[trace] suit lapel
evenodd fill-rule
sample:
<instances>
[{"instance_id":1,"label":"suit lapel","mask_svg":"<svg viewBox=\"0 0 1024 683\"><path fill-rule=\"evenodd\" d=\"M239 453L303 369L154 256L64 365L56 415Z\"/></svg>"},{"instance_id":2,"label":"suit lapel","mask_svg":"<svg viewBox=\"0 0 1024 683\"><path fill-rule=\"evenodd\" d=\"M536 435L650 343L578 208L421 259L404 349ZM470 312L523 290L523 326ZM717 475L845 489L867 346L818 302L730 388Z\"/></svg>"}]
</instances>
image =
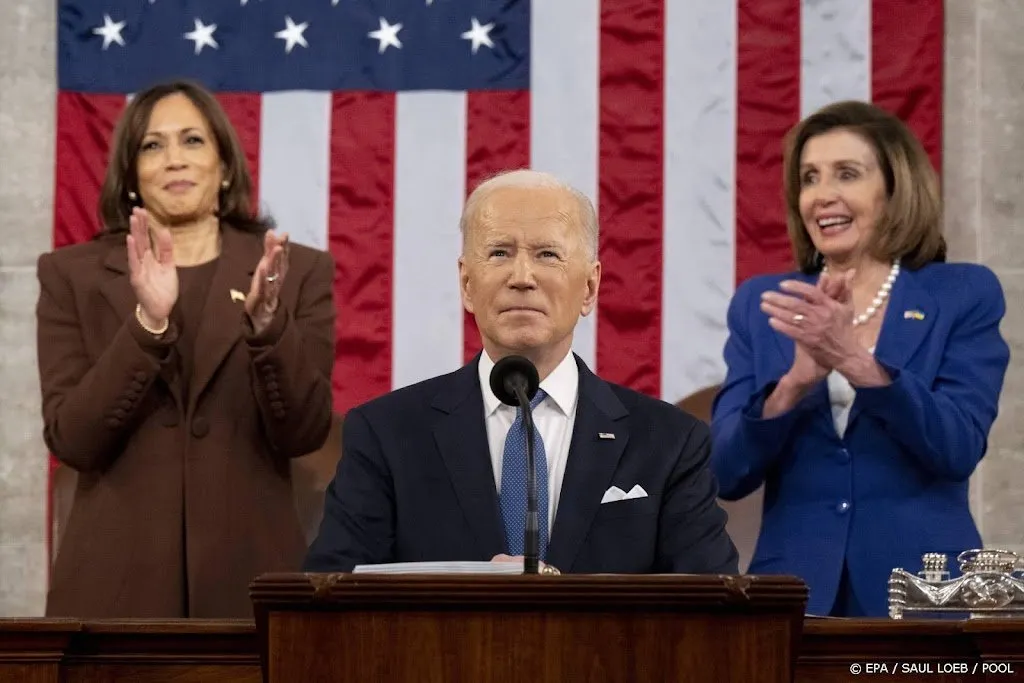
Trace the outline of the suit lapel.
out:
<instances>
[{"instance_id":1,"label":"suit lapel","mask_svg":"<svg viewBox=\"0 0 1024 683\"><path fill-rule=\"evenodd\" d=\"M897 369L902 369L907 366L930 332L939 309L933 296L918 284L916 274L909 270L901 270L892 290L875 350L875 356L880 362ZM848 431L861 411L860 402L855 399L849 419Z\"/></svg>"},{"instance_id":2,"label":"suit lapel","mask_svg":"<svg viewBox=\"0 0 1024 683\"><path fill-rule=\"evenodd\" d=\"M608 384L594 375L577 356L580 377L578 401L574 428L556 517L552 530L546 562L564 571L571 571L583 541L600 506L603 495L610 485L615 471L629 439L629 429L624 419L629 413ZM615 439L601 438L600 434L613 434Z\"/></svg>"},{"instance_id":3,"label":"suit lapel","mask_svg":"<svg viewBox=\"0 0 1024 683\"><path fill-rule=\"evenodd\" d=\"M450 390L441 393L433 400L432 407L443 414L434 428L434 437L452 482L456 495L481 556L487 559L505 552L504 532L486 432L482 394L477 377L478 357L456 372L450 385Z\"/></svg>"},{"instance_id":4,"label":"suit lapel","mask_svg":"<svg viewBox=\"0 0 1024 683\"><path fill-rule=\"evenodd\" d=\"M133 315L137 300L130 282L125 243L123 239L118 243L114 243L104 259L104 267L116 275L102 284L100 290L117 315L119 320L124 320Z\"/></svg>"},{"instance_id":5,"label":"suit lapel","mask_svg":"<svg viewBox=\"0 0 1024 683\"><path fill-rule=\"evenodd\" d=\"M250 288L252 275L263 253L262 239L260 235L244 233L224 225L222 229L221 251L203 309L196 336L194 358L194 375L189 384L189 406L194 405L197 398L206 387L235 344L241 339L244 304L231 298L232 289L247 294Z\"/></svg>"}]
</instances>

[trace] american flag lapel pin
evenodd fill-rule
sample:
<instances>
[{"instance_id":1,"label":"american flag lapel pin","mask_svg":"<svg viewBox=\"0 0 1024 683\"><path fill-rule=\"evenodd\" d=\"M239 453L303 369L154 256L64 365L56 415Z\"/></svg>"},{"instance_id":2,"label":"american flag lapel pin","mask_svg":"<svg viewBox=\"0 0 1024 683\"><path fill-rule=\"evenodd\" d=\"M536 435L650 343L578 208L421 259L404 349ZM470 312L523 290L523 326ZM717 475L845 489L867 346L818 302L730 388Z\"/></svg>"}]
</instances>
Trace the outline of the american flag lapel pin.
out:
<instances>
[{"instance_id":1,"label":"american flag lapel pin","mask_svg":"<svg viewBox=\"0 0 1024 683\"><path fill-rule=\"evenodd\" d=\"M616 436L612 433L600 432L598 434L599 439L606 440L614 440Z\"/></svg>"}]
</instances>

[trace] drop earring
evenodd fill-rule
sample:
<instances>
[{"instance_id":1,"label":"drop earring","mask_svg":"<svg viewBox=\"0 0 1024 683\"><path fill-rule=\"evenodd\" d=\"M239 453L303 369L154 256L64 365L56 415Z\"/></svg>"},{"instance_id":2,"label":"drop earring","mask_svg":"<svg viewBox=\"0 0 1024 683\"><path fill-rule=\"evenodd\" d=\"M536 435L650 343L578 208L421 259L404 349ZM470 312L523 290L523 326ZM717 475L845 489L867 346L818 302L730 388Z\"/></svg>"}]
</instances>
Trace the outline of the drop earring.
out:
<instances>
[{"instance_id":1,"label":"drop earring","mask_svg":"<svg viewBox=\"0 0 1024 683\"><path fill-rule=\"evenodd\" d=\"M137 194L133 191L128 191L127 195L130 201L133 203L137 202L138 198Z\"/></svg>"}]
</instances>

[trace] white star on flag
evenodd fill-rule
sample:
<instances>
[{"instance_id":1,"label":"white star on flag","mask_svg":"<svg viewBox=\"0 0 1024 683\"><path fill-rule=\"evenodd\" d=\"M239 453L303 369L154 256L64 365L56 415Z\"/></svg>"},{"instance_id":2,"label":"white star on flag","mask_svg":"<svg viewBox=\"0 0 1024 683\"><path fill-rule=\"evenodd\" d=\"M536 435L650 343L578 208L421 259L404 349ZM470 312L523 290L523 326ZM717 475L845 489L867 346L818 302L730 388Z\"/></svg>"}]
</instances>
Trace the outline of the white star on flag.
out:
<instances>
[{"instance_id":1,"label":"white star on flag","mask_svg":"<svg viewBox=\"0 0 1024 683\"><path fill-rule=\"evenodd\" d=\"M493 50L494 45L488 33L494 28L494 23L489 23L481 26L476 17L471 17L471 29L461 34L461 38L472 41L472 53L476 54L481 45L485 45Z\"/></svg>"},{"instance_id":2,"label":"white star on flag","mask_svg":"<svg viewBox=\"0 0 1024 683\"><path fill-rule=\"evenodd\" d=\"M106 50L111 43L115 42L121 46L126 46L121 33L126 24L126 21L114 22L109 15L104 14L104 25L100 27L96 27L92 30L93 34L98 35L103 37L103 44L102 49Z\"/></svg>"},{"instance_id":3,"label":"white star on flag","mask_svg":"<svg viewBox=\"0 0 1024 683\"><path fill-rule=\"evenodd\" d=\"M399 49L403 48L401 42L397 36L398 32L402 29L403 25L399 23L391 26L386 19L380 17L380 29L368 33L368 37L375 39L379 41L379 54L384 53L389 46L393 46Z\"/></svg>"},{"instance_id":4,"label":"white star on flag","mask_svg":"<svg viewBox=\"0 0 1024 683\"><path fill-rule=\"evenodd\" d=\"M194 19L195 27L193 31L183 34L184 38L195 41L195 54L198 55L204 46L209 46L215 49L219 47L216 41L213 37L213 33L217 28L217 24L205 25L199 18Z\"/></svg>"},{"instance_id":5,"label":"white star on flag","mask_svg":"<svg viewBox=\"0 0 1024 683\"><path fill-rule=\"evenodd\" d=\"M302 24L296 25L290 16L285 16L286 28L275 33L275 37L286 41L286 54L290 54L291 51L296 44L309 48L303 34L305 30L308 26L308 22L303 22Z\"/></svg>"}]
</instances>

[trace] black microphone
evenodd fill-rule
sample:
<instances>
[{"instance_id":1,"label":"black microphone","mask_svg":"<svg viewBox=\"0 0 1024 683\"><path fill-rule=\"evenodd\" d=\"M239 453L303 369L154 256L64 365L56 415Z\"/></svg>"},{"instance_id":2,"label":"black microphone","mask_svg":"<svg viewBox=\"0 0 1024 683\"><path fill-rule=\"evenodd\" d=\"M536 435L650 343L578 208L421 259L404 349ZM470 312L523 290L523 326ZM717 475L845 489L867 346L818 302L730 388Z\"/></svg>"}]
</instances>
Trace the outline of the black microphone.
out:
<instances>
[{"instance_id":1,"label":"black microphone","mask_svg":"<svg viewBox=\"0 0 1024 683\"><path fill-rule=\"evenodd\" d=\"M534 427L530 402L539 389L539 374L534 364L523 356L505 356L496 363L490 374L489 383L494 394L503 403L513 406L521 406L523 411L523 424L526 432L527 454L527 511L524 540L524 574L539 574L539 529L536 472L534 456Z\"/></svg>"}]
</instances>

